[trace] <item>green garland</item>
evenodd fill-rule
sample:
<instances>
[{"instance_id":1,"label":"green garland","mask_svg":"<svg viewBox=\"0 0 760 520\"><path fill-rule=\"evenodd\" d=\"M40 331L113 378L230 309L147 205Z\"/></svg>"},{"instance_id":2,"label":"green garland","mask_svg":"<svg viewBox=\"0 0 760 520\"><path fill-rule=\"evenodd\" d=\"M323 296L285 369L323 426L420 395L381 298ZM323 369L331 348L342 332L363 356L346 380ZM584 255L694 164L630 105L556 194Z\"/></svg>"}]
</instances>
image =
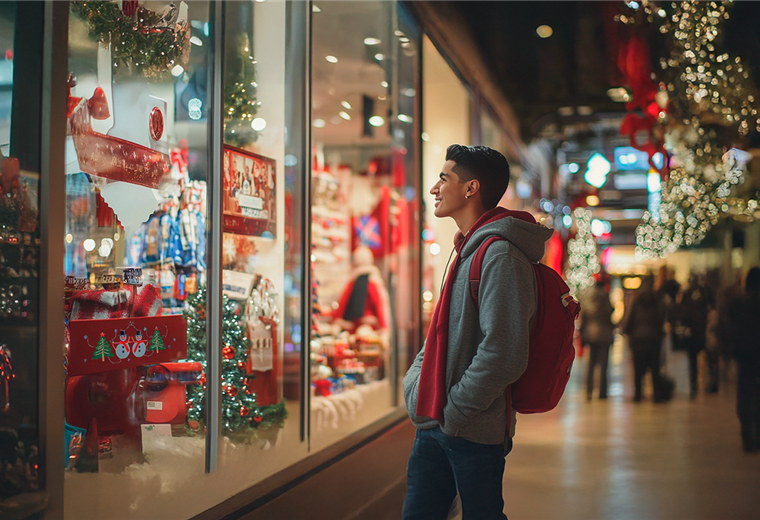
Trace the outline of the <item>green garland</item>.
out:
<instances>
[{"instance_id":1,"label":"green garland","mask_svg":"<svg viewBox=\"0 0 760 520\"><path fill-rule=\"evenodd\" d=\"M241 148L245 148L255 142L259 136L259 132L253 130L251 125L261 104L257 99L256 62L250 55L250 46L247 34L243 33L238 36L236 53L238 60L237 68L230 68L225 78L224 99L224 118L225 126L224 137L225 143Z\"/></svg>"},{"instance_id":2,"label":"green garland","mask_svg":"<svg viewBox=\"0 0 760 520\"><path fill-rule=\"evenodd\" d=\"M156 78L166 75L175 65L183 63L188 33L187 27L175 31L174 27L161 27L162 18L159 14L139 6L135 18L123 15L117 3L106 1L77 1L71 3L71 12L88 24L90 36L105 44L110 44L116 69L135 70L149 78Z\"/></svg>"}]
</instances>

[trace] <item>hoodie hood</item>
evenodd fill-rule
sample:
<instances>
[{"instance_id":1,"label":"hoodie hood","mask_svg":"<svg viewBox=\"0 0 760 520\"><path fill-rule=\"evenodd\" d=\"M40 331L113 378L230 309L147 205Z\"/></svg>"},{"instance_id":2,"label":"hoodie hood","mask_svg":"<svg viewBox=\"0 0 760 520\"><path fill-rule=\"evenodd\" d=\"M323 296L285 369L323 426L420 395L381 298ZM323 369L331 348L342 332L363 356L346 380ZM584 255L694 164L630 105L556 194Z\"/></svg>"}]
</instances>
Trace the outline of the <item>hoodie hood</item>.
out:
<instances>
[{"instance_id":1,"label":"hoodie hood","mask_svg":"<svg viewBox=\"0 0 760 520\"><path fill-rule=\"evenodd\" d=\"M459 231L455 237L455 244L461 258L465 259L474 253L485 239L491 236L499 236L507 240L520 249L530 262L539 262L545 253L545 242L554 234L551 229L536 223L532 215L527 212L510 210L498 207L485 213L464 238Z\"/></svg>"}]
</instances>

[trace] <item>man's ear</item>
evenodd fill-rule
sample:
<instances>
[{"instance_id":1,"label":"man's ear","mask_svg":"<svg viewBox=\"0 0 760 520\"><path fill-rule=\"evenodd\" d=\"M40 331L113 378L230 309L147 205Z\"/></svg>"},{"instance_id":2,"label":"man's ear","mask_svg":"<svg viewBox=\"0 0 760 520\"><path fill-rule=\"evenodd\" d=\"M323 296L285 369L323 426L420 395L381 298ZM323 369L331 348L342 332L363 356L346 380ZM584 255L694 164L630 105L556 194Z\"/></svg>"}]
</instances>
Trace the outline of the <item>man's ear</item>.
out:
<instances>
[{"instance_id":1,"label":"man's ear","mask_svg":"<svg viewBox=\"0 0 760 520\"><path fill-rule=\"evenodd\" d=\"M480 184L478 180L476 179L471 179L468 183L466 194L470 197L474 195L478 192L480 188Z\"/></svg>"}]
</instances>

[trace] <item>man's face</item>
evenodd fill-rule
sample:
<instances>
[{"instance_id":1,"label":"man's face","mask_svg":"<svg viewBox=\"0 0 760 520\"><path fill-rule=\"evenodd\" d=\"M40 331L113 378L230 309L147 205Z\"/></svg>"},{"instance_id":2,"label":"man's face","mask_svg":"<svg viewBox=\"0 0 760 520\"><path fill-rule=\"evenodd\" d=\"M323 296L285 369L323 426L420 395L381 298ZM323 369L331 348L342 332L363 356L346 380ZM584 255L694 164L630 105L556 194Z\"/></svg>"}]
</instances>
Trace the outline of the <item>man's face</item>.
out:
<instances>
[{"instance_id":1,"label":"man's face","mask_svg":"<svg viewBox=\"0 0 760 520\"><path fill-rule=\"evenodd\" d=\"M454 161L448 160L444 164L437 183L431 188L430 193L435 196L435 216L439 218L448 217L452 217L467 205L466 193L467 183L461 182L459 177L452 169L456 164Z\"/></svg>"}]
</instances>

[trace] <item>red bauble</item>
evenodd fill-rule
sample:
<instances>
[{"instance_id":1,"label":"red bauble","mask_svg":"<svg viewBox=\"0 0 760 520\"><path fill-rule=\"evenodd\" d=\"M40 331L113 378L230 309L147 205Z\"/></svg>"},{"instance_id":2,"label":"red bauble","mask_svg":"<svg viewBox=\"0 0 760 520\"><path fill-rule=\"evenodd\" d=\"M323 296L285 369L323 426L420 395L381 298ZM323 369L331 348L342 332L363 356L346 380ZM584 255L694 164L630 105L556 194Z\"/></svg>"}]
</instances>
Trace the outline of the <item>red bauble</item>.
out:
<instances>
[{"instance_id":1,"label":"red bauble","mask_svg":"<svg viewBox=\"0 0 760 520\"><path fill-rule=\"evenodd\" d=\"M155 107L151 110L149 124L149 129L152 139L156 141L160 140L163 134L164 130L164 120L163 115L161 111L158 107Z\"/></svg>"},{"instance_id":2,"label":"red bauble","mask_svg":"<svg viewBox=\"0 0 760 520\"><path fill-rule=\"evenodd\" d=\"M193 405L192 401L187 401L186 404L187 409L192 409Z\"/></svg>"},{"instance_id":3,"label":"red bauble","mask_svg":"<svg viewBox=\"0 0 760 520\"><path fill-rule=\"evenodd\" d=\"M242 406L240 410L240 414L243 418L244 417L248 416L249 412L249 410L247 407L243 406ZM254 419L255 421L255 416Z\"/></svg>"},{"instance_id":4,"label":"red bauble","mask_svg":"<svg viewBox=\"0 0 760 520\"><path fill-rule=\"evenodd\" d=\"M253 415L253 421L257 423L261 423L263 419L263 415L257 410L256 410Z\"/></svg>"},{"instance_id":5,"label":"red bauble","mask_svg":"<svg viewBox=\"0 0 760 520\"><path fill-rule=\"evenodd\" d=\"M244 370L246 369L246 365L244 361L239 361L238 360L237 365L240 370Z\"/></svg>"},{"instance_id":6,"label":"red bauble","mask_svg":"<svg viewBox=\"0 0 760 520\"><path fill-rule=\"evenodd\" d=\"M205 385L206 383L206 377L204 373L202 373L198 380L198 381L201 385Z\"/></svg>"},{"instance_id":7,"label":"red bauble","mask_svg":"<svg viewBox=\"0 0 760 520\"><path fill-rule=\"evenodd\" d=\"M238 393L238 388L235 386L231 385L229 386L228 386L226 390L226 394L230 397L235 397Z\"/></svg>"},{"instance_id":8,"label":"red bauble","mask_svg":"<svg viewBox=\"0 0 760 520\"><path fill-rule=\"evenodd\" d=\"M236 352L234 348L228 344L224 347L222 351L224 359L229 360L233 359L235 356Z\"/></svg>"}]
</instances>

